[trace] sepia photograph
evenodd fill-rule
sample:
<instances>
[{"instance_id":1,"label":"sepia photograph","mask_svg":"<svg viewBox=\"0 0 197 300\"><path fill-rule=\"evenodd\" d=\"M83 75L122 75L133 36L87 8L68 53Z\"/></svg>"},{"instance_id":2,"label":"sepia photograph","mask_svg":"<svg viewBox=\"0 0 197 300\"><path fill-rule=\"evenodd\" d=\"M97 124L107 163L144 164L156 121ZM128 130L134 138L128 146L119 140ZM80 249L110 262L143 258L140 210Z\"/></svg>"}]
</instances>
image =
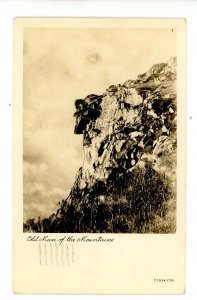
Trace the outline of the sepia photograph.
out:
<instances>
[{"instance_id":1,"label":"sepia photograph","mask_svg":"<svg viewBox=\"0 0 197 300\"><path fill-rule=\"evenodd\" d=\"M23 49L23 171L24 232L116 233L176 233L176 159L177 137L177 28L138 28L24 28Z\"/></svg>"}]
</instances>

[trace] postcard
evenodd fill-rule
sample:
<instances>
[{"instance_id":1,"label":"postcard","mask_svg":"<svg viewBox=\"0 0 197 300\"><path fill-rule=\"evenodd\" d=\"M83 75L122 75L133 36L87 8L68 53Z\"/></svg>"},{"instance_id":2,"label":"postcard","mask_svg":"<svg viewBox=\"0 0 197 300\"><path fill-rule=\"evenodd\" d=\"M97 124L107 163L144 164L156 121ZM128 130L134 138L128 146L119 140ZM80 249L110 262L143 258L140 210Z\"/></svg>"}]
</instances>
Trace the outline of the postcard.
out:
<instances>
[{"instance_id":1,"label":"postcard","mask_svg":"<svg viewBox=\"0 0 197 300\"><path fill-rule=\"evenodd\" d=\"M15 293L35 294L183 294L185 290L185 134L186 102L186 19L78 18L15 18L14 23L14 92L13 125L13 289Z\"/></svg>"}]
</instances>

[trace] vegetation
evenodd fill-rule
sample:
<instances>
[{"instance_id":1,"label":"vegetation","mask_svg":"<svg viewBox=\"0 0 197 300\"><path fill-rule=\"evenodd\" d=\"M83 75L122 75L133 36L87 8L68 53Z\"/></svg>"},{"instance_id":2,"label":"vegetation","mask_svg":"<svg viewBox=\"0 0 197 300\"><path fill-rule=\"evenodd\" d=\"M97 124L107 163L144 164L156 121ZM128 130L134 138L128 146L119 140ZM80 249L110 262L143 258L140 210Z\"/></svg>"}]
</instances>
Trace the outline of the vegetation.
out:
<instances>
[{"instance_id":1,"label":"vegetation","mask_svg":"<svg viewBox=\"0 0 197 300\"><path fill-rule=\"evenodd\" d=\"M113 172L106 183L98 182L91 191L87 189L81 190L75 187L71 192L69 198L58 203L58 208L56 213L47 218L35 220L30 218L24 225L24 231L41 232L72 232L117 233L170 233L175 232L175 208L176 198L172 188L170 190L170 183L168 178L154 170L148 162L143 168L136 166L131 173L127 172L123 174Z\"/></svg>"}]
</instances>

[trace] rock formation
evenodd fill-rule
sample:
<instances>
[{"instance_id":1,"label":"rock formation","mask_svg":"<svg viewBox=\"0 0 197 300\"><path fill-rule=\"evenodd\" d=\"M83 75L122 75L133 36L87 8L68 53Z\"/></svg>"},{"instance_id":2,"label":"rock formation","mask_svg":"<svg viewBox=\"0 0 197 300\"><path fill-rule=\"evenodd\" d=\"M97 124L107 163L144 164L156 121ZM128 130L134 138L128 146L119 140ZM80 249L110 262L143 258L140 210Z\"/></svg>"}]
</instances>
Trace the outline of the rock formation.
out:
<instances>
[{"instance_id":1,"label":"rock formation","mask_svg":"<svg viewBox=\"0 0 197 300\"><path fill-rule=\"evenodd\" d=\"M109 174L115 171L119 173L130 172L136 165L142 163L147 155L151 156L161 155L162 144L165 152L171 149L176 141L175 133L176 129L176 58L172 58L168 64L163 63L154 65L148 72L138 76L138 80L119 85L111 85L103 95L89 95L84 99L79 99L75 101L76 111L75 115L76 119L75 134L83 134L84 159L83 165L77 176L77 185L80 190L93 187L99 180L106 184Z\"/></svg>"},{"instance_id":2,"label":"rock formation","mask_svg":"<svg viewBox=\"0 0 197 300\"><path fill-rule=\"evenodd\" d=\"M83 165L79 170L73 187L67 199L62 201L53 221L48 231L63 232L175 232L176 190L176 58L172 57L169 62L154 65L145 73L138 76L136 80L129 80L122 84L112 85L101 95L90 94L84 99L77 99L75 103L76 111L74 115L76 122L74 133L83 135L83 144L84 154Z\"/></svg>"}]
</instances>

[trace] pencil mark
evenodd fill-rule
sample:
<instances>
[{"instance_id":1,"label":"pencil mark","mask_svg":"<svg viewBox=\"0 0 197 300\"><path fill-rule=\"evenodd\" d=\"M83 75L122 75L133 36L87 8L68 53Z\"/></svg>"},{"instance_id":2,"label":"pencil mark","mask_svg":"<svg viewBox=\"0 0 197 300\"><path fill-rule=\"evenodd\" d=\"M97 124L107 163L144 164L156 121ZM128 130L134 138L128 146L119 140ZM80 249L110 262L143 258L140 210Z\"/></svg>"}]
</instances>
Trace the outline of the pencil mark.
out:
<instances>
[{"instance_id":1,"label":"pencil mark","mask_svg":"<svg viewBox=\"0 0 197 300\"><path fill-rule=\"evenodd\" d=\"M50 245L50 262L52 266L53 264L53 249L51 243L50 243L49 247Z\"/></svg>"},{"instance_id":2,"label":"pencil mark","mask_svg":"<svg viewBox=\"0 0 197 300\"><path fill-rule=\"evenodd\" d=\"M74 265L74 245L72 243L72 262Z\"/></svg>"},{"instance_id":3,"label":"pencil mark","mask_svg":"<svg viewBox=\"0 0 197 300\"><path fill-rule=\"evenodd\" d=\"M61 245L61 259L62 265L64 268L64 249L62 243Z\"/></svg>"},{"instance_id":4,"label":"pencil mark","mask_svg":"<svg viewBox=\"0 0 197 300\"><path fill-rule=\"evenodd\" d=\"M44 250L45 264L47 268L47 246L45 242L44 246Z\"/></svg>"},{"instance_id":5,"label":"pencil mark","mask_svg":"<svg viewBox=\"0 0 197 300\"><path fill-rule=\"evenodd\" d=\"M42 265L42 255L41 246L39 242L39 263L41 267Z\"/></svg>"},{"instance_id":6,"label":"pencil mark","mask_svg":"<svg viewBox=\"0 0 197 300\"><path fill-rule=\"evenodd\" d=\"M58 260L58 248L56 243L55 245L55 251L56 263L57 267L59 265Z\"/></svg>"},{"instance_id":7,"label":"pencil mark","mask_svg":"<svg viewBox=\"0 0 197 300\"><path fill-rule=\"evenodd\" d=\"M67 244L67 266L69 266L69 248Z\"/></svg>"}]
</instances>

